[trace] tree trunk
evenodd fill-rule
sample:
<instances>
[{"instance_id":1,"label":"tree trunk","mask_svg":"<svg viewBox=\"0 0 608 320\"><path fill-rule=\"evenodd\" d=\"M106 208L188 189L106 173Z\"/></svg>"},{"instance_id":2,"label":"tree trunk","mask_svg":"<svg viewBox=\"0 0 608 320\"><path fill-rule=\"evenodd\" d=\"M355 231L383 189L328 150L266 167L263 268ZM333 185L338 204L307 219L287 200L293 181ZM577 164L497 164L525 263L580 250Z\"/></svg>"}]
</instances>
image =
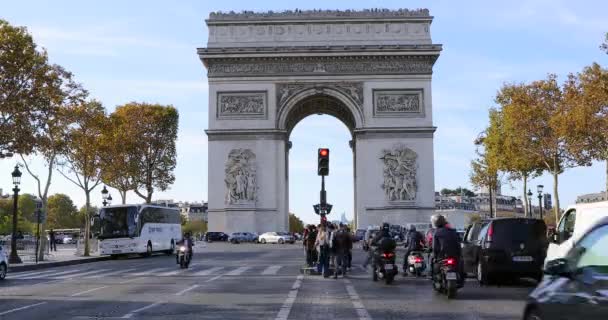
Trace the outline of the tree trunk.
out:
<instances>
[{"instance_id":1,"label":"tree trunk","mask_svg":"<svg viewBox=\"0 0 608 320\"><path fill-rule=\"evenodd\" d=\"M47 221L45 219L44 223L40 223L40 242L38 250L38 261L44 261L44 255L46 251L47 242L47 238L45 233L44 230L46 230L47 225ZM48 217L48 211L47 207L48 207L47 199L43 197L42 202L42 207L41 209L43 213L47 214L47 219Z\"/></svg>"},{"instance_id":2,"label":"tree trunk","mask_svg":"<svg viewBox=\"0 0 608 320\"><path fill-rule=\"evenodd\" d=\"M90 219L89 215L90 205L90 191L87 189L85 189L86 198L85 209L85 222L84 243L84 250L83 255L86 256L90 256L90 245L89 241L90 227Z\"/></svg>"},{"instance_id":3,"label":"tree trunk","mask_svg":"<svg viewBox=\"0 0 608 320\"><path fill-rule=\"evenodd\" d=\"M493 213L493 191L491 186L487 189L489 189L489 202L490 218L494 218Z\"/></svg>"},{"instance_id":4,"label":"tree trunk","mask_svg":"<svg viewBox=\"0 0 608 320\"><path fill-rule=\"evenodd\" d=\"M147 189L146 203L148 203L148 204L152 202L153 188L150 187L148 188Z\"/></svg>"},{"instance_id":5,"label":"tree trunk","mask_svg":"<svg viewBox=\"0 0 608 320\"><path fill-rule=\"evenodd\" d=\"M126 204L126 195L127 191L119 190L119 193L122 199L122 203L123 205Z\"/></svg>"},{"instance_id":6,"label":"tree trunk","mask_svg":"<svg viewBox=\"0 0 608 320\"><path fill-rule=\"evenodd\" d=\"M559 172L555 171L553 173L552 171L554 182L553 190L554 196L554 207L555 221L556 225L559 222L560 214L559 198L558 193L558 178Z\"/></svg>"},{"instance_id":7,"label":"tree trunk","mask_svg":"<svg viewBox=\"0 0 608 320\"><path fill-rule=\"evenodd\" d=\"M525 175L522 175L523 183L523 193L524 205L524 209L525 217L531 217L532 215L529 211L527 193L526 195L527 185L527 175L523 174Z\"/></svg>"}]
</instances>

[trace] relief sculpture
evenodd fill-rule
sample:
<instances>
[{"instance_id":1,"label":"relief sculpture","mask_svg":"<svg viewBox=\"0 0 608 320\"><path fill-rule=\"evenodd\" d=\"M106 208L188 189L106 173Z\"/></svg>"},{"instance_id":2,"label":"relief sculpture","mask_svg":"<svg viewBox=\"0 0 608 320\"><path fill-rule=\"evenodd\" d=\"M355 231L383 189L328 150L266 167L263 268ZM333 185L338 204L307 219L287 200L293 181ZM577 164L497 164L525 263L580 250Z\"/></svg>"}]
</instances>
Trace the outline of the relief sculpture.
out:
<instances>
[{"instance_id":1,"label":"relief sculpture","mask_svg":"<svg viewBox=\"0 0 608 320\"><path fill-rule=\"evenodd\" d=\"M249 149L234 149L229 153L225 168L226 198L226 204L239 204L255 202L257 190L256 175L256 158L254 153Z\"/></svg>"},{"instance_id":2,"label":"relief sculpture","mask_svg":"<svg viewBox=\"0 0 608 320\"><path fill-rule=\"evenodd\" d=\"M417 169L417 154L412 150L402 145L397 145L392 149L387 149L383 150L381 159L384 163L384 167L383 171L384 181L381 186L385 193L386 199L390 201L411 201L416 199L417 187L417 181L416 177Z\"/></svg>"},{"instance_id":3,"label":"relief sculpture","mask_svg":"<svg viewBox=\"0 0 608 320\"><path fill-rule=\"evenodd\" d=\"M375 116L405 116L412 115L410 116L423 115L424 113L424 108L422 102L422 90L406 90L374 90L374 112Z\"/></svg>"},{"instance_id":4,"label":"relief sculpture","mask_svg":"<svg viewBox=\"0 0 608 320\"><path fill-rule=\"evenodd\" d=\"M265 92L240 92L234 93L222 92L218 94L218 117L250 116L259 117L265 116L266 112L266 96Z\"/></svg>"}]
</instances>

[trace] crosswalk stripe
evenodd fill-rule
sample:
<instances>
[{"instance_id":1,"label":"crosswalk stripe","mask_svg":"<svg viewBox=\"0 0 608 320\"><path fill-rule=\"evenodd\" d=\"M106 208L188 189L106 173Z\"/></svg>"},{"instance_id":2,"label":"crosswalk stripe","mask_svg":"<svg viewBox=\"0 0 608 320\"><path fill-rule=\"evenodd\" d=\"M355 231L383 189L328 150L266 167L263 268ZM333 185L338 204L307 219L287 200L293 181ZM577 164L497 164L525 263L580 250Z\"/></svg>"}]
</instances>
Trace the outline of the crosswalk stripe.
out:
<instances>
[{"instance_id":1,"label":"crosswalk stripe","mask_svg":"<svg viewBox=\"0 0 608 320\"><path fill-rule=\"evenodd\" d=\"M251 266L242 266L244 267L240 267L225 274L225 275L232 276L240 275L241 274L247 270L251 268Z\"/></svg>"},{"instance_id":2,"label":"crosswalk stripe","mask_svg":"<svg viewBox=\"0 0 608 320\"><path fill-rule=\"evenodd\" d=\"M281 265L278 265L274 266L270 266L265 269L262 273L262 275L272 275L277 274L277 273L282 267Z\"/></svg>"},{"instance_id":3,"label":"crosswalk stripe","mask_svg":"<svg viewBox=\"0 0 608 320\"><path fill-rule=\"evenodd\" d=\"M56 276L61 275L79 272L81 270L77 269L73 269L75 270L70 270L53 274L52 275L47 273L40 275L32 277L26 277L23 279L37 279L47 277L51 278Z\"/></svg>"},{"instance_id":4,"label":"crosswalk stripe","mask_svg":"<svg viewBox=\"0 0 608 320\"><path fill-rule=\"evenodd\" d=\"M136 268L131 268L129 269L119 270L117 271L101 274L90 276L89 276L85 278L92 279L100 278L104 277L116 275L120 274L125 273L136 270Z\"/></svg>"},{"instance_id":5,"label":"crosswalk stripe","mask_svg":"<svg viewBox=\"0 0 608 320\"><path fill-rule=\"evenodd\" d=\"M159 276L171 276L176 275L183 272L188 269L180 269L182 270L177 270L173 271L165 272L157 274Z\"/></svg>"},{"instance_id":6,"label":"crosswalk stripe","mask_svg":"<svg viewBox=\"0 0 608 320\"><path fill-rule=\"evenodd\" d=\"M47 271L42 271L30 272L11 274L10 278L11 277L13 279L18 279L33 276L45 274L54 272L57 270L51 270Z\"/></svg>"},{"instance_id":7,"label":"crosswalk stripe","mask_svg":"<svg viewBox=\"0 0 608 320\"><path fill-rule=\"evenodd\" d=\"M158 272L167 270L170 268L154 268L156 269L151 269L147 271L135 273L132 275L137 276L144 276L153 274L156 275L153 273L158 273Z\"/></svg>"},{"instance_id":8,"label":"crosswalk stripe","mask_svg":"<svg viewBox=\"0 0 608 320\"><path fill-rule=\"evenodd\" d=\"M69 274L58 277L50 277L50 279L66 279L71 278L80 277L91 274L100 273L111 269L97 269L99 270L94 270L86 272L79 273L73 274Z\"/></svg>"},{"instance_id":9,"label":"crosswalk stripe","mask_svg":"<svg viewBox=\"0 0 608 320\"><path fill-rule=\"evenodd\" d=\"M223 269L225 267L214 267L212 268L198 272L194 275L199 276L205 276L213 274Z\"/></svg>"}]
</instances>

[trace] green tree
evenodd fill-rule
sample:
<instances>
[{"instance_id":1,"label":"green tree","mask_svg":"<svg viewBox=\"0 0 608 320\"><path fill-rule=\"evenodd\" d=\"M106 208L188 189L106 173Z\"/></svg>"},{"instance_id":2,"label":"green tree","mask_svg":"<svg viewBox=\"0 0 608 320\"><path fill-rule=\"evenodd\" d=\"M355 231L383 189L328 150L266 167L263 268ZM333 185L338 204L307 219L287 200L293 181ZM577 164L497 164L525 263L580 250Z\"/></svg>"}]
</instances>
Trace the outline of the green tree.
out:
<instances>
[{"instance_id":1,"label":"green tree","mask_svg":"<svg viewBox=\"0 0 608 320\"><path fill-rule=\"evenodd\" d=\"M124 157L136 165L136 170L126 170L135 174L133 178L135 193L150 204L155 188L164 192L175 180L174 171L176 164L176 145L179 115L176 109L172 106L165 106L157 104L139 103L133 102L117 107L113 115L118 118L119 128L123 133L124 139L122 143L129 154Z\"/></svg>"},{"instance_id":2,"label":"green tree","mask_svg":"<svg viewBox=\"0 0 608 320\"><path fill-rule=\"evenodd\" d=\"M5 235L12 234L13 208L13 198L8 198L6 199L0 199L0 234ZM31 198L26 195L24 197L20 196L19 203L25 205L24 208L19 208L17 213L18 229L16 230L31 234L35 229L35 223L29 220L25 217L31 210L32 212ZM33 204L34 209L36 204ZM23 198L25 200L20 200Z\"/></svg>"},{"instance_id":3,"label":"green tree","mask_svg":"<svg viewBox=\"0 0 608 320\"><path fill-rule=\"evenodd\" d=\"M96 101L90 101L78 105L69 107L70 123L66 133L66 147L62 155L62 160L58 162L59 172L67 179L83 190L85 194L85 213L90 213L91 202L90 201L90 193L101 183L100 174L101 158L100 160L102 135L106 120L105 111L101 104ZM89 240L90 230L90 216L84 218L84 256L90 256Z\"/></svg>"},{"instance_id":4,"label":"green tree","mask_svg":"<svg viewBox=\"0 0 608 320\"><path fill-rule=\"evenodd\" d=\"M475 213L474 214L470 214L468 218L467 225L470 225L477 222L481 222L482 219L480 215Z\"/></svg>"},{"instance_id":5,"label":"green tree","mask_svg":"<svg viewBox=\"0 0 608 320\"><path fill-rule=\"evenodd\" d=\"M35 141L36 121L40 117L38 113L40 104L45 101L45 76L48 72L47 57L46 52L38 50L36 45L25 27L13 27L7 21L0 19L0 150L5 150L23 153L29 153L32 149Z\"/></svg>"},{"instance_id":6,"label":"green tree","mask_svg":"<svg viewBox=\"0 0 608 320\"><path fill-rule=\"evenodd\" d=\"M302 233L304 230L304 224L302 220L298 218L295 214L291 213L289 213L289 232L296 233Z\"/></svg>"},{"instance_id":7,"label":"green tree","mask_svg":"<svg viewBox=\"0 0 608 320\"><path fill-rule=\"evenodd\" d=\"M208 226L207 222L200 220L202 221L189 221L185 223L182 227L182 233L189 232L194 235L203 233L207 232L208 228Z\"/></svg>"},{"instance_id":8,"label":"green tree","mask_svg":"<svg viewBox=\"0 0 608 320\"><path fill-rule=\"evenodd\" d=\"M84 222L77 208L70 197L64 194L53 194L48 199L47 224L48 228L54 228L58 229L63 228L82 228Z\"/></svg>"}]
</instances>

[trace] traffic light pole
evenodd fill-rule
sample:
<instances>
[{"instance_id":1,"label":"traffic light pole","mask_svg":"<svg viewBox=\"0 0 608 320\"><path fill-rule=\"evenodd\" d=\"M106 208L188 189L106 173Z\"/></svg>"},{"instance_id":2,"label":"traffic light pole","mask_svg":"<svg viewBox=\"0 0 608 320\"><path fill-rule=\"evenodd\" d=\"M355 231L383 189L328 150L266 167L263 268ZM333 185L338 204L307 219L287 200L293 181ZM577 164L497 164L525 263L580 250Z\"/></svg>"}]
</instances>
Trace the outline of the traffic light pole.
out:
<instances>
[{"instance_id":1,"label":"traffic light pole","mask_svg":"<svg viewBox=\"0 0 608 320\"><path fill-rule=\"evenodd\" d=\"M321 176L322 178L321 184L320 199L321 208L324 208L326 204L326 199L325 180L325 176ZM321 220L321 224L322 222L323 224L324 218L326 214L325 210L321 210L320 212Z\"/></svg>"}]
</instances>

